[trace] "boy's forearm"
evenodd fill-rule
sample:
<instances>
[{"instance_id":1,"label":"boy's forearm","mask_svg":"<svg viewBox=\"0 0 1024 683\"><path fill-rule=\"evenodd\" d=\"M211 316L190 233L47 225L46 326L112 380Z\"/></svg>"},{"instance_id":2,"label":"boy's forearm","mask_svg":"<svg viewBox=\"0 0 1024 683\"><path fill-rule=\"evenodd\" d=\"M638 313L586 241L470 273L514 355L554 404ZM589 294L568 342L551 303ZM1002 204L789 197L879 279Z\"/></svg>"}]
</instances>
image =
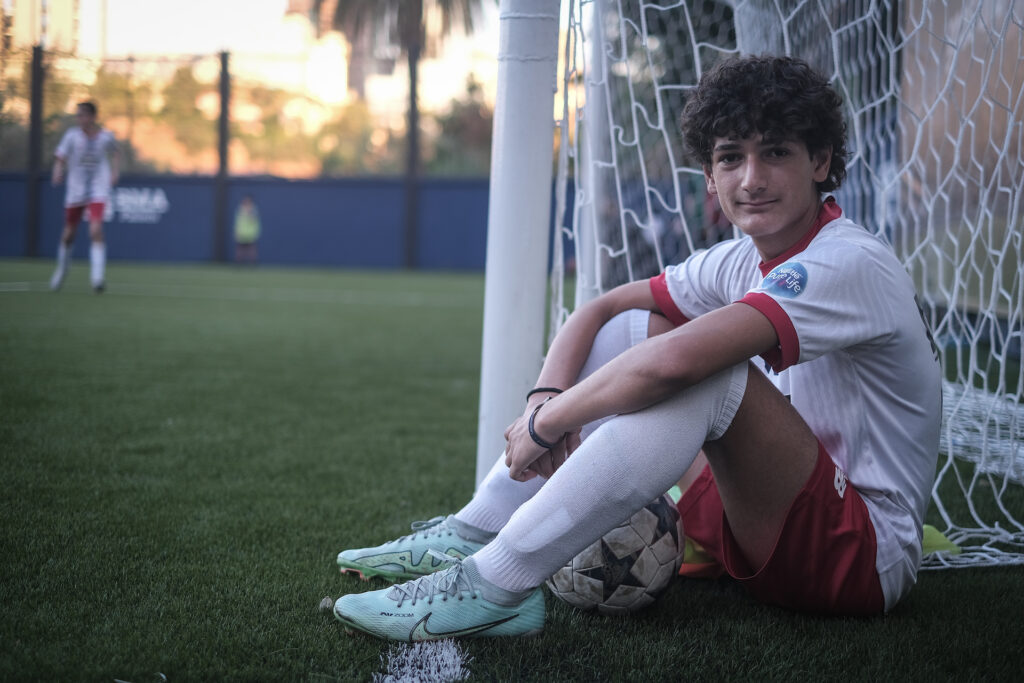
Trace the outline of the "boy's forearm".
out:
<instances>
[{"instance_id":1,"label":"boy's forearm","mask_svg":"<svg viewBox=\"0 0 1024 683\"><path fill-rule=\"evenodd\" d=\"M584 308L574 312L559 331L546 354L542 369L535 384L536 387L551 387L565 390L573 385L586 360L597 332L603 323L597 310ZM533 395L528 402L533 405L544 399L546 395Z\"/></svg>"},{"instance_id":2,"label":"boy's forearm","mask_svg":"<svg viewBox=\"0 0 1024 683\"><path fill-rule=\"evenodd\" d=\"M664 339L645 342L642 347L633 347L600 368L578 385L558 397L557 401L544 408L538 418L544 429L544 433L559 433L577 428L589 422L614 414L630 412L643 408L674 393L683 387L682 382L651 371L659 365L658 358L664 351L665 343Z\"/></svg>"},{"instance_id":3,"label":"boy's forearm","mask_svg":"<svg viewBox=\"0 0 1024 683\"><path fill-rule=\"evenodd\" d=\"M552 387L566 390L574 384L590 352L594 339L602 326L619 313L635 307L653 311L654 303L646 280L617 288L583 305L574 312L559 331L549 349L535 387ZM531 407L549 395L540 394L530 397L529 403Z\"/></svg>"},{"instance_id":4,"label":"boy's forearm","mask_svg":"<svg viewBox=\"0 0 1024 683\"><path fill-rule=\"evenodd\" d=\"M777 345L778 340L770 321L755 309L741 303L735 303L703 316L672 332L657 336L627 350L596 371L579 384L558 396L538 414L536 421L545 434L563 433L608 415L632 412L654 404L726 368L749 359Z\"/></svg>"}]
</instances>

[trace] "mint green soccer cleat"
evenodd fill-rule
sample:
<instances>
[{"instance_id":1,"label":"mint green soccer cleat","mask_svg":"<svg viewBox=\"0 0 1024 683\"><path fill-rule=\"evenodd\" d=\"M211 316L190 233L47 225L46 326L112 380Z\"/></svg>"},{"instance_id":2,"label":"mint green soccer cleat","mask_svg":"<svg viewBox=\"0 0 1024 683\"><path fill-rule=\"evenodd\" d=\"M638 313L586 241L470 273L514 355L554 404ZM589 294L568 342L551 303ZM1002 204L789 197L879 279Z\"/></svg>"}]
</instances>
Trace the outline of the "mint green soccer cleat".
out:
<instances>
[{"instance_id":1,"label":"mint green soccer cleat","mask_svg":"<svg viewBox=\"0 0 1024 683\"><path fill-rule=\"evenodd\" d=\"M519 592L506 591L483 580L476 571L471 559L465 562L452 558L453 567L383 590L341 596L334 605L334 614L347 631L357 630L382 639L413 642L449 638L515 636L535 635L542 631L545 618L544 597L540 588Z\"/></svg>"},{"instance_id":2,"label":"mint green soccer cleat","mask_svg":"<svg viewBox=\"0 0 1024 683\"><path fill-rule=\"evenodd\" d=\"M392 581L413 579L430 574L444 568L448 563L438 557L429 555L429 550L452 558L465 559L484 546L495 536L460 522L452 515L445 517L439 516L427 521L414 522L411 527L414 533L376 547L341 551L337 557L337 562L342 573L356 573L363 581L375 576Z\"/></svg>"}]
</instances>

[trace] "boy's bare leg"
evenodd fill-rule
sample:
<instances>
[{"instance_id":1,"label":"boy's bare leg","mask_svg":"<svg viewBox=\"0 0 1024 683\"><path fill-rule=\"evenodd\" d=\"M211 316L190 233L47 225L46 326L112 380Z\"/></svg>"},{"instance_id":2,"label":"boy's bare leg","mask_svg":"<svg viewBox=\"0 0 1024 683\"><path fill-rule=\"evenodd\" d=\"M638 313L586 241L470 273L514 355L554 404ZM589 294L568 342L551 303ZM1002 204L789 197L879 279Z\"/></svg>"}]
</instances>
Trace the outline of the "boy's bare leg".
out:
<instances>
[{"instance_id":1,"label":"boy's bare leg","mask_svg":"<svg viewBox=\"0 0 1024 683\"><path fill-rule=\"evenodd\" d=\"M733 533L752 566L760 566L768 558L792 502L804 485L814 468L818 451L817 440L801 416L761 371L750 364L743 401L729 428L720 439L706 443L677 485L685 493L709 462ZM671 331L676 326L663 316L651 313L648 323L648 338Z\"/></svg>"},{"instance_id":2,"label":"boy's bare leg","mask_svg":"<svg viewBox=\"0 0 1024 683\"><path fill-rule=\"evenodd\" d=\"M732 533L752 567L760 567L768 559L791 504L810 476L817 462L818 446L816 438L800 415L762 372L751 364L743 401L730 426L719 440L704 443L704 452L710 465Z\"/></svg>"}]
</instances>

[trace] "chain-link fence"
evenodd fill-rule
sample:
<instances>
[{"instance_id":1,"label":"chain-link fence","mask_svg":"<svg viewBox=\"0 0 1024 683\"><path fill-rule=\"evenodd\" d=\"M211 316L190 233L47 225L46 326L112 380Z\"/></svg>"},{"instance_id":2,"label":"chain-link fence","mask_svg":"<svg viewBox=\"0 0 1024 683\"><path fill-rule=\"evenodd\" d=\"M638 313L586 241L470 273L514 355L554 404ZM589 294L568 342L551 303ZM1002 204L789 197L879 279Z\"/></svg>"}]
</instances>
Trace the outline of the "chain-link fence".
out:
<instances>
[{"instance_id":1,"label":"chain-link fence","mask_svg":"<svg viewBox=\"0 0 1024 683\"><path fill-rule=\"evenodd\" d=\"M382 111L345 89L345 76L296 57L245 54L98 59L37 50L34 66L32 48L2 50L0 57L0 171L29 171L33 75L40 90L41 162L47 165L64 130L74 124L75 103L90 99L98 105L100 123L113 131L122 145L123 170L128 173L217 174L220 165L219 145L224 142L231 175L271 175L290 178L402 174L405 156L405 102L390 105L398 111ZM442 111L422 113L421 166L426 175L484 176L489 170L491 110L475 83L468 82L465 93ZM228 141L220 141L221 116L225 116Z\"/></svg>"}]
</instances>

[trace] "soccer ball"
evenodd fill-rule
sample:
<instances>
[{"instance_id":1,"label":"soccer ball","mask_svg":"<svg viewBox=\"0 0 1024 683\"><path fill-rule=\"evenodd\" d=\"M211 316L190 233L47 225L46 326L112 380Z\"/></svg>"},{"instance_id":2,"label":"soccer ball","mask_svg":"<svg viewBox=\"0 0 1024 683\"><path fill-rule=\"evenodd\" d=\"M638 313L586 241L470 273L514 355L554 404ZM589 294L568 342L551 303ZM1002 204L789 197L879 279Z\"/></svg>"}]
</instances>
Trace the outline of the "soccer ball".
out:
<instances>
[{"instance_id":1,"label":"soccer ball","mask_svg":"<svg viewBox=\"0 0 1024 683\"><path fill-rule=\"evenodd\" d=\"M589 611L594 609L603 614L622 614L638 610L652 603L669 585L678 572L683 558L684 540L682 523L678 510L667 493L644 507L627 520L582 551L548 580L547 585L554 595L578 609Z\"/></svg>"}]
</instances>

